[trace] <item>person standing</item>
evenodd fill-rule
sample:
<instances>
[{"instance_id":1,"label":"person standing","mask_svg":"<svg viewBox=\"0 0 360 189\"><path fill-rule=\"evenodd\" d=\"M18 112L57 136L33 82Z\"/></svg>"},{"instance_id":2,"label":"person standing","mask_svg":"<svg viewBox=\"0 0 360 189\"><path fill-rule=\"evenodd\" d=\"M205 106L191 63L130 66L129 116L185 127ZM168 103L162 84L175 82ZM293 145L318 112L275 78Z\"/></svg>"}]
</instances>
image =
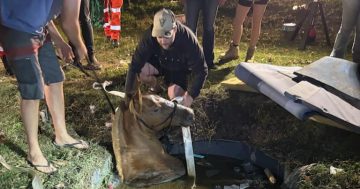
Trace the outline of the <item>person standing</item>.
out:
<instances>
[{"instance_id":1,"label":"person standing","mask_svg":"<svg viewBox=\"0 0 360 189\"><path fill-rule=\"evenodd\" d=\"M360 63L360 1L358 0L342 0L342 20L341 25L335 40L332 52L331 52L330 56L340 58L344 58L347 48L349 40L351 34L355 29L355 36L352 49L352 54L353 62Z\"/></svg>"},{"instance_id":2,"label":"person standing","mask_svg":"<svg viewBox=\"0 0 360 189\"><path fill-rule=\"evenodd\" d=\"M199 15L200 11L202 11L203 23L203 33L202 44L206 62L209 69L215 69L214 60L214 54L215 32L215 20L217 13L218 7L223 5L227 0L182 0L185 5L186 25L197 35L197 27Z\"/></svg>"},{"instance_id":3,"label":"person standing","mask_svg":"<svg viewBox=\"0 0 360 189\"><path fill-rule=\"evenodd\" d=\"M175 19L174 13L170 10L166 9L162 9L155 14L153 24L144 34L136 49L132 59L126 79L125 90L126 95L131 97L136 91L136 77L138 74L140 81L154 88L157 84L157 76L164 76L165 83L167 86L168 97L171 100L177 97L183 97L183 105L190 107L194 99L199 95L200 91L204 84L208 73L208 69L205 61L203 52L193 32L188 28ZM188 79L187 77L190 73L194 77L190 83L191 87L188 87Z\"/></svg>"},{"instance_id":4,"label":"person standing","mask_svg":"<svg viewBox=\"0 0 360 189\"><path fill-rule=\"evenodd\" d=\"M238 0L238 4L236 8L236 14L233 20L233 30L232 41L229 48L226 52L225 55L220 57L219 63L225 63L239 58L238 52L239 50L239 44L242 36L243 30L243 24L248 13L251 7L253 8L252 17L252 24L251 35L250 40L245 59L245 63L246 62L253 58L256 49L256 45L259 39L261 31L261 25L262 19L264 14L269 0Z\"/></svg>"},{"instance_id":5,"label":"person standing","mask_svg":"<svg viewBox=\"0 0 360 189\"><path fill-rule=\"evenodd\" d=\"M94 40L93 29L91 20L90 9L90 0L81 0L80 10L79 14L79 18L81 30L82 37L85 43L86 49L87 47L87 57L88 63L84 67L83 65L84 69L91 70L99 70L101 69L101 65L96 58L94 52ZM73 50L75 56L74 61L74 65L79 66L81 66L78 64L81 64L75 48L73 44L71 42L69 43Z\"/></svg>"},{"instance_id":6,"label":"person standing","mask_svg":"<svg viewBox=\"0 0 360 189\"><path fill-rule=\"evenodd\" d=\"M81 39L78 18L79 14L80 0L34 0L30 1L18 0L0 0L0 40L10 65L16 77L21 97L20 109L22 120L27 138L28 148L27 161L37 170L44 173L52 173L57 170L45 157L40 148L38 140L39 101L45 97L52 117L55 131L55 136L54 143L58 146L67 146L81 149L85 149L89 147L87 143L81 140L78 140L69 135L66 128L63 87L64 75L57 60L54 48L51 42L46 39L46 31L45 26L57 15L61 13L61 25L65 34L74 45L79 58L82 59L87 55L86 47ZM63 54L66 61L71 61L73 55L70 46L63 45ZM51 33L51 27L49 31Z\"/></svg>"},{"instance_id":7,"label":"person standing","mask_svg":"<svg viewBox=\"0 0 360 189\"><path fill-rule=\"evenodd\" d=\"M123 4L123 0L104 0L104 26L103 24L104 32L106 37L111 43L113 47L117 47L119 46L119 42L121 35L121 8Z\"/></svg>"}]
</instances>

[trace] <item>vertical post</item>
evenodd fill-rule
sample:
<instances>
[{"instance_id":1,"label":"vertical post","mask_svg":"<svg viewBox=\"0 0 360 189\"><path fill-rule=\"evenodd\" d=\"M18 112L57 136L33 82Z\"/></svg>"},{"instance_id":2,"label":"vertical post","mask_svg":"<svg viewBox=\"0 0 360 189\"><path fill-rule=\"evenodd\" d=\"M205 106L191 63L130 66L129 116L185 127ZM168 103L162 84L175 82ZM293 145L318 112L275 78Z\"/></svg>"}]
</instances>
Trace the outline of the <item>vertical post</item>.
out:
<instances>
[{"instance_id":1,"label":"vertical post","mask_svg":"<svg viewBox=\"0 0 360 189\"><path fill-rule=\"evenodd\" d=\"M332 46L331 45L329 34L327 25L323 9L322 3L320 2L319 1L319 6L321 18L323 26L324 31L326 38L326 39L328 46Z\"/></svg>"},{"instance_id":2,"label":"vertical post","mask_svg":"<svg viewBox=\"0 0 360 189\"><path fill-rule=\"evenodd\" d=\"M298 23L296 23L296 27L290 39L290 41L293 41L296 37L301 28L309 14L309 10L306 10L306 12Z\"/></svg>"},{"instance_id":3,"label":"vertical post","mask_svg":"<svg viewBox=\"0 0 360 189\"><path fill-rule=\"evenodd\" d=\"M309 12L307 17L305 21L305 35L303 41L300 43L299 50L305 50L307 44L308 38L308 34L311 28L311 23L315 18L316 11L318 6L318 2L314 2L316 1L309 3Z\"/></svg>"}]
</instances>

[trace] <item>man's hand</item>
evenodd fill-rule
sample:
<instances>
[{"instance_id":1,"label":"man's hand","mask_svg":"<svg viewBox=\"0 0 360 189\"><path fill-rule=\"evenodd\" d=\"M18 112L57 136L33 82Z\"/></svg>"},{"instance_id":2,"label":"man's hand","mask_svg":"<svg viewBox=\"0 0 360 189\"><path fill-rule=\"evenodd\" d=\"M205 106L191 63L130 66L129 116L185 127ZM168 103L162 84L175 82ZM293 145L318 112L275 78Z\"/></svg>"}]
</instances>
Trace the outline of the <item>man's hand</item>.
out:
<instances>
[{"instance_id":1,"label":"man's hand","mask_svg":"<svg viewBox=\"0 0 360 189\"><path fill-rule=\"evenodd\" d=\"M69 61L73 60L74 56L71 46L64 42L59 42L61 43L55 44L58 49L59 49L61 54L60 55L61 58L66 62L71 62Z\"/></svg>"},{"instance_id":2,"label":"man's hand","mask_svg":"<svg viewBox=\"0 0 360 189\"><path fill-rule=\"evenodd\" d=\"M219 6L223 6L227 0L218 0Z\"/></svg>"},{"instance_id":3,"label":"man's hand","mask_svg":"<svg viewBox=\"0 0 360 189\"><path fill-rule=\"evenodd\" d=\"M47 26L47 31L48 31L51 38L57 48L58 55L59 55L61 59L68 63L69 62L73 60L74 56L72 49L64 40L61 35L57 29L57 28L53 22L54 21L50 21Z\"/></svg>"},{"instance_id":4,"label":"man's hand","mask_svg":"<svg viewBox=\"0 0 360 189\"><path fill-rule=\"evenodd\" d=\"M190 107L193 101L193 99L191 95L190 96L188 92L186 92L183 97L183 100L182 105L187 106L185 107Z\"/></svg>"}]
</instances>

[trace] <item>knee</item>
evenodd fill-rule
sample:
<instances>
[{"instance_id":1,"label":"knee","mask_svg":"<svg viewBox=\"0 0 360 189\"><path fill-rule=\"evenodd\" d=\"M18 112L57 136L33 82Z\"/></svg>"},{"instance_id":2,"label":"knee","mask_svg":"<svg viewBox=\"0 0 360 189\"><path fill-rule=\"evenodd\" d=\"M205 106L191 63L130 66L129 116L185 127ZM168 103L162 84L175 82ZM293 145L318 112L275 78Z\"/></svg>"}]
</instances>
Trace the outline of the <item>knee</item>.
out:
<instances>
[{"instance_id":1,"label":"knee","mask_svg":"<svg viewBox=\"0 0 360 189\"><path fill-rule=\"evenodd\" d=\"M183 96L185 94L185 90L183 88L176 84L171 84L168 88L168 95L170 99L172 99L179 96Z\"/></svg>"}]
</instances>

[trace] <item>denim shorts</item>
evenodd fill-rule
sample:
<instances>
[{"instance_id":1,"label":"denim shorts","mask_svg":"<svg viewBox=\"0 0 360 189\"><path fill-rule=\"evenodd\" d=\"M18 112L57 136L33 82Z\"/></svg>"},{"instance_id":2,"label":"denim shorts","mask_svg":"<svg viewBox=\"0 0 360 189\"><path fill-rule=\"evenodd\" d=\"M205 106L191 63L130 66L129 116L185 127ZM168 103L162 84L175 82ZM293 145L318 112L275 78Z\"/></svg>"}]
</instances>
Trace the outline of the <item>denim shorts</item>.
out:
<instances>
[{"instance_id":1,"label":"denim shorts","mask_svg":"<svg viewBox=\"0 0 360 189\"><path fill-rule=\"evenodd\" d=\"M254 4L260 4L265 5L267 4L269 0L238 0L238 4L243 5L241 6L251 7L253 3Z\"/></svg>"},{"instance_id":2,"label":"denim shorts","mask_svg":"<svg viewBox=\"0 0 360 189\"><path fill-rule=\"evenodd\" d=\"M20 92L22 99L30 100L43 99L44 97L44 84L48 85L64 81L64 74L57 59L53 45L51 41L44 41L45 37L41 35L27 33L19 31L2 26L0 26L0 41L2 44L9 62L9 64L16 77L18 84L18 88Z\"/></svg>"}]
</instances>

